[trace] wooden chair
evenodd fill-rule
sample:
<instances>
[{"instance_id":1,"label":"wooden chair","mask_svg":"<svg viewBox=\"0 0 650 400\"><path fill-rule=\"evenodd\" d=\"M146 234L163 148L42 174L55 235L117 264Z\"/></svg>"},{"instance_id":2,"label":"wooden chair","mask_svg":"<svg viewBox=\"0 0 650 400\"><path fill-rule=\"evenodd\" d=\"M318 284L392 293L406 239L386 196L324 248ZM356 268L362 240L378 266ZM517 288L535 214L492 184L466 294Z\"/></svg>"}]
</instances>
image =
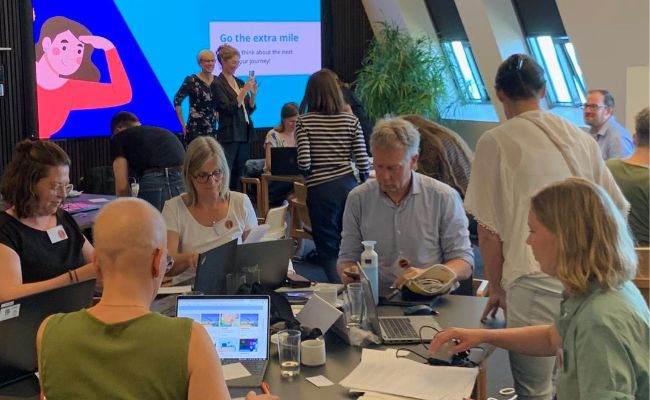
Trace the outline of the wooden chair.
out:
<instances>
[{"instance_id":1,"label":"wooden chair","mask_svg":"<svg viewBox=\"0 0 650 400\"><path fill-rule=\"evenodd\" d=\"M242 192L247 195L250 188L254 186L255 187L256 201L256 209L258 216L262 209L262 206L261 185L260 179L256 178L248 177L241 177L242 188Z\"/></svg>"},{"instance_id":2,"label":"wooden chair","mask_svg":"<svg viewBox=\"0 0 650 400\"><path fill-rule=\"evenodd\" d=\"M291 224L290 235L298 244L296 250L296 255L301 255L302 251L302 243L303 239L308 239L313 240L310 217L306 202L307 194L307 187L302 183L298 182L294 182L294 197L290 200L291 210Z\"/></svg>"},{"instance_id":3,"label":"wooden chair","mask_svg":"<svg viewBox=\"0 0 650 400\"><path fill-rule=\"evenodd\" d=\"M649 300L650 288L650 247L645 247L643 248L636 248L636 250L639 261L637 274L633 281L638 288L641 292L647 303L650 304Z\"/></svg>"},{"instance_id":4,"label":"wooden chair","mask_svg":"<svg viewBox=\"0 0 650 400\"><path fill-rule=\"evenodd\" d=\"M269 225L269 229L262 238L262 241L278 240L286 237L287 226L286 219L289 203L285 200L281 206L269 209L263 223Z\"/></svg>"}]
</instances>

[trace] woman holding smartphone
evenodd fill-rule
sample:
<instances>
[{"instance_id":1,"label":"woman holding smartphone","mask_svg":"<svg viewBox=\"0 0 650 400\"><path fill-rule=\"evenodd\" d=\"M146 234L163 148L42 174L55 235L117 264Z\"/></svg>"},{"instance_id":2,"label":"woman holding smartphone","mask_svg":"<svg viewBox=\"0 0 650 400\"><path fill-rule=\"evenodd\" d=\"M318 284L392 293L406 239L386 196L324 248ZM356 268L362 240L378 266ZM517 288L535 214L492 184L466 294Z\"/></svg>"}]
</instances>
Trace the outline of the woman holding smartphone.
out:
<instances>
[{"instance_id":1,"label":"woman holding smartphone","mask_svg":"<svg viewBox=\"0 0 650 400\"><path fill-rule=\"evenodd\" d=\"M217 77L214 94L219 115L219 126L216 137L224 149L231 174L229 185L231 190L238 190L241 184L239 179L243 176L245 163L250 157L250 142L254 141L255 137L251 115L256 108L255 102L258 86L253 71L249 71L249 78L246 82L234 76L240 62L240 52L230 45L222 45L217 50L217 59L222 67L222 73Z\"/></svg>"}]
</instances>

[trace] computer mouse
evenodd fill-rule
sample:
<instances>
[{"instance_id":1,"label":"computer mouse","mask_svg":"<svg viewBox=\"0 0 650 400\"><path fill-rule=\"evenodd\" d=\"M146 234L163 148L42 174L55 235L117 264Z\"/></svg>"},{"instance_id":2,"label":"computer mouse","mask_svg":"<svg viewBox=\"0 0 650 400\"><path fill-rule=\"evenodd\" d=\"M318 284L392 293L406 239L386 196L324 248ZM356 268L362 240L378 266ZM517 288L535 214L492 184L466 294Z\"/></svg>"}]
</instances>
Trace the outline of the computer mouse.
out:
<instances>
[{"instance_id":1,"label":"computer mouse","mask_svg":"<svg viewBox=\"0 0 650 400\"><path fill-rule=\"evenodd\" d=\"M411 306L404 310L404 315L410 316L415 315L431 315L435 312L434 311L430 306L423 304L419 305Z\"/></svg>"}]
</instances>

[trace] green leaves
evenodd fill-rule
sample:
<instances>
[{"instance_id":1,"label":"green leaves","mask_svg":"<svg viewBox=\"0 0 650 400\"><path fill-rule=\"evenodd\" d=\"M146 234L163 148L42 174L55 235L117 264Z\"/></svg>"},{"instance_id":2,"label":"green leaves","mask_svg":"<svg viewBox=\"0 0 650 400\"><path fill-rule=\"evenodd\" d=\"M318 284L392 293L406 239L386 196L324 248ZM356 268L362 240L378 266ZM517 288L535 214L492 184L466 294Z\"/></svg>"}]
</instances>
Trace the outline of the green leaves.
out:
<instances>
[{"instance_id":1,"label":"green leaves","mask_svg":"<svg viewBox=\"0 0 650 400\"><path fill-rule=\"evenodd\" d=\"M381 34L373 39L368 52L362 63L362 68L358 73L355 83L355 91L362 101L366 111L373 121L388 115L411 114L419 114L432 119L439 119L441 110L448 100L444 78L448 67L444 59L440 56L431 38L427 37L413 38L399 30L396 26L382 21Z\"/></svg>"}]
</instances>

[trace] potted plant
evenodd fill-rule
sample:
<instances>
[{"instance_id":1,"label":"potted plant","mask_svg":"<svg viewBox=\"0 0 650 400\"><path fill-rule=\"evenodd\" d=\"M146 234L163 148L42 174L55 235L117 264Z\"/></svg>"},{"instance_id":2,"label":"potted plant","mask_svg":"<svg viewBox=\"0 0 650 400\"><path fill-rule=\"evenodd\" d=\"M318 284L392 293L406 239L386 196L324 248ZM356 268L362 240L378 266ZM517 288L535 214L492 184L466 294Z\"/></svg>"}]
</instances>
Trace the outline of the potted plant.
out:
<instances>
[{"instance_id":1,"label":"potted plant","mask_svg":"<svg viewBox=\"0 0 650 400\"><path fill-rule=\"evenodd\" d=\"M370 119L376 120L390 114L396 115L405 114L419 114L431 119L438 120L443 110L448 104L447 88L445 82L448 64L430 37L414 38L400 31L398 27L385 22L381 22L380 34L375 36L363 61L362 66L354 83L355 91L360 98Z\"/></svg>"}]
</instances>

